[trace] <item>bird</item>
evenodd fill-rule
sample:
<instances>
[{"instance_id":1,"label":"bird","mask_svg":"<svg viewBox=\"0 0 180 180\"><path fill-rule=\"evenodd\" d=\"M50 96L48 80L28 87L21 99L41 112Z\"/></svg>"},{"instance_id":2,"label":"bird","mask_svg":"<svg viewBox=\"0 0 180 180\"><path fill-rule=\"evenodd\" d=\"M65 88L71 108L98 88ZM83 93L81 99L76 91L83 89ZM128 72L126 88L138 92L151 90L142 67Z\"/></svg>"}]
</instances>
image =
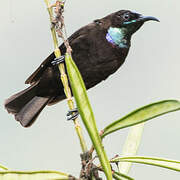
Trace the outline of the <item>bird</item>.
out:
<instances>
[{"instance_id":1,"label":"bird","mask_svg":"<svg viewBox=\"0 0 180 180\"><path fill-rule=\"evenodd\" d=\"M72 57L80 72L84 81L86 88L89 89L93 87L102 81L107 79L110 75L117 71L124 62L128 54L131 44L131 37L146 21L159 21L158 19L152 16L144 16L136 12L128 10L120 10L110 14L102 18L95 20L89 24L79 29L68 38L69 43L72 49ZM30 127L37 118L46 105L53 105L65 99L64 89L60 77L60 73L57 64L53 65L52 63L55 58L54 52L46 58L29 78L24 82L31 85L27 88L5 100L5 108L9 113L13 114L16 120L24 127ZM63 56L66 52L66 48L63 43L59 47Z\"/></svg>"}]
</instances>

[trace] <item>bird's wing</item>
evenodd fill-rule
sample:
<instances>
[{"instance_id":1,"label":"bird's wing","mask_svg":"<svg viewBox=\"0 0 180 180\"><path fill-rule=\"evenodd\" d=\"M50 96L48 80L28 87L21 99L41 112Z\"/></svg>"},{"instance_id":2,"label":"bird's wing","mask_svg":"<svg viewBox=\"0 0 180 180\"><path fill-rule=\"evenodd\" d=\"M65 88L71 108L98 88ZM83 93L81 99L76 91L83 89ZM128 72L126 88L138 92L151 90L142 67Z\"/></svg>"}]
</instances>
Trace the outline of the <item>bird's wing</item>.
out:
<instances>
[{"instance_id":1,"label":"bird's wing","mask_svg":"<svg viewBox=\"0 0 180 180\"><path fill-rule=\"evenodd\" d=\"M47 67L50 66L51 62L55 57L54 53L53 53L45 59L40 65L33 73L33 74L29 76L27 80L26 79L25 84L32 84L38 81L42 75L42 74Z\"/></svg>"},{"instance_id":2,"label":"bird's wing","mask_svg":"<svg viewBox=\"0 0 180 180\"><path fill-rule=\"evenodd\" d=\"M55 57L54 53L53 53L49 55L40 65L35 71L25 82L25 84L32 84L38 81L42 75L45 69L49 66L51 66L51 62L53 61ZM71 46L75 46L76 43L80 41L78 39L84 38L88 33L87 29L91 29L94 24L95 23L92 23L88 25L83 27L70 36L68 39ZM63 43L60 47L61 53L64 54L65 54L66 50L65 46Z\"/></svg>"}]
</instances>

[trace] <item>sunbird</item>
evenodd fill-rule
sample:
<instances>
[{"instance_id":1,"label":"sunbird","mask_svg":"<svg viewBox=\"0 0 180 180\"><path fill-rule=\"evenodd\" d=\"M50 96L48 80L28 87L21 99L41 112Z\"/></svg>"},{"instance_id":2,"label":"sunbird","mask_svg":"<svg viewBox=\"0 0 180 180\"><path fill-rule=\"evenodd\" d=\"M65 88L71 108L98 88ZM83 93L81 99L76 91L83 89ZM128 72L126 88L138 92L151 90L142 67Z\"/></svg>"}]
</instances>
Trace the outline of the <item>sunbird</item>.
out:
<instances>
[{"instance_id":1,"label":"sunbird","mask_svg":"<svg viewBox=\"0 0 180 180\"><path fill-rule=\"evenodd\" d=\"M156 18L151 16L144 16L138 13L128 10L120 10L104 17L100 19L96 19L91 23L79 29L68 38L72 51L72 57L81 74L87 89L93 87L102 81L106 79L112 74L117 71L124 62L128 54L131 44L131 36L146 22L151 20L154 21L160 21ZM46 58L29 78L24 82L31 85L28 88L12 96L5 101L5 107L10 114L11 112L23 127L29 127L37 118L46 105L52 105L65 99L64 89L60 77L60 73L58 67L59 59L55 59L54 52ZM59 48L63 56L66 52L66 46L63 44ZM64 59L62 55L61 60Z\"/></svg>"}]
</instances>

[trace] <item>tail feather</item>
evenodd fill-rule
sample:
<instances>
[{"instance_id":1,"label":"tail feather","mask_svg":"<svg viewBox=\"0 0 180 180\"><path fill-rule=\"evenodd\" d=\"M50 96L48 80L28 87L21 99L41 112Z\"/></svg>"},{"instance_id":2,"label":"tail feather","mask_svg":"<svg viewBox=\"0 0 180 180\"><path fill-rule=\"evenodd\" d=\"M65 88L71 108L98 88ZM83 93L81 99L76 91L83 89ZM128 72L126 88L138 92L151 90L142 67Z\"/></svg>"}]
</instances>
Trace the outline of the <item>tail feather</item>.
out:
<instances>
[{"instance_id":1,"label":"tail feather","mask_svg":"<svg viewBox=\"0 0 180 180\"><path fill-rule=\"evenodd\" d=\"M16 120L20 122L22 126L27 127L29 127L36 119L45 106L46 106L51 99L50 97L42 97L36 96L36 92L37 84L34 84L32 85L26 89L12 96L6 100L4 105L8 112L14 114Z\"/></svg>"},{"instance_id":2,"label":"tail feather","mask_svg":"<svg viewBox=\"0 0 180 180\"><path fill-rule=\"evenodd\" d=\"M27 127L31 126L38 116L43 109L47 104L49 102L49 98L43 97L39 97L35 96L32 100L27 103L21 110L20 112L15 115L15 119L20 122L22 126Z\"/></svg>"},{"instance_id":3,"label":"tail feather","mask_svg":"<svg viewBox=\"0 0 180 180\"><path fill-rule=\"evenodd\" d=\"M8 112L8 113L17 114L24 106L26 104L35 96L36 92L36 84L34 84L24 90L12 96L6 100L4 105Z\"/></svg>"}]
</instances>

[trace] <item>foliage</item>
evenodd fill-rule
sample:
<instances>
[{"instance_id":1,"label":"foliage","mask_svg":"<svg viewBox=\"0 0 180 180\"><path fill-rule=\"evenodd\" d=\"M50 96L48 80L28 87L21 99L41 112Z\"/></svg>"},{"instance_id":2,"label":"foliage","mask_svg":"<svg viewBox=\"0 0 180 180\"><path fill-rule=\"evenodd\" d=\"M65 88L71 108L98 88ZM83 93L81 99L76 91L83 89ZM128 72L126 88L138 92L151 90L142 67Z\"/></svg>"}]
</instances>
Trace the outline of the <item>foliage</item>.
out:
<instances>
[{"instance_id":1,"label":"foliage","mask_svg":"<svg viewBox=\"0 0 180 180\"><path fill-rule=\"evenodd\" d=\"M58 47L56 35L57 31L63 40L67 48L67 51L65 61L72 91L83 123L87 131L92 142L92 147L88 150L82 131L77 119L74 120L75 127L77 132L83 153L81 155L82 166L79 179L68 174L57 171L38 171L32 172L10 171L4 166L0 165L0 179L5 180L29 180L33 179L44 180L64 180L68 179L71 180L82 179L86 180L91 179L100 179L99 171L103 172L108 180L115 179L132 180L132 178L127 175L131 167L131 163L139 163L162 167L176 171L180 171L180 161L169 160L161 158L147 157L136 156L137 151L140 143L144 122L154 119L157 117L171 112L180 110L180 102L176 100L167 100L161 101L144 106L113 122L107 126L99 133L96 124L94 114L87 95L85 86L80 73L72 58L70 48L68 43L65 39L63 35L64 22L63 21L62 11L65 3L57 0L56 5L56 11L58 19L56 15L56 24L51 29L55 50L56 57L60 57L61 53ZM119 130L130 126L134 126L130 130L129 134L123 149L122 157L116 157L110 160L109 161L102 143L102 139L108 135ZM59 66L60 73L64 75L61 78L65 89L65 93L68 99L68 104L70 109L74 108L70 89L67 76L65 72L65 67L63 62ZM54 23L53 12L48 0L45 0L50 17L50 21ZM95 149L101 165L97 165L94 161L96 155L94 157L93 153ZM110 166L114 163L118 166L117 170L115 170ZM59 26L58 17L61 21L61 26Z\"/></svg>"}]
</instances>

